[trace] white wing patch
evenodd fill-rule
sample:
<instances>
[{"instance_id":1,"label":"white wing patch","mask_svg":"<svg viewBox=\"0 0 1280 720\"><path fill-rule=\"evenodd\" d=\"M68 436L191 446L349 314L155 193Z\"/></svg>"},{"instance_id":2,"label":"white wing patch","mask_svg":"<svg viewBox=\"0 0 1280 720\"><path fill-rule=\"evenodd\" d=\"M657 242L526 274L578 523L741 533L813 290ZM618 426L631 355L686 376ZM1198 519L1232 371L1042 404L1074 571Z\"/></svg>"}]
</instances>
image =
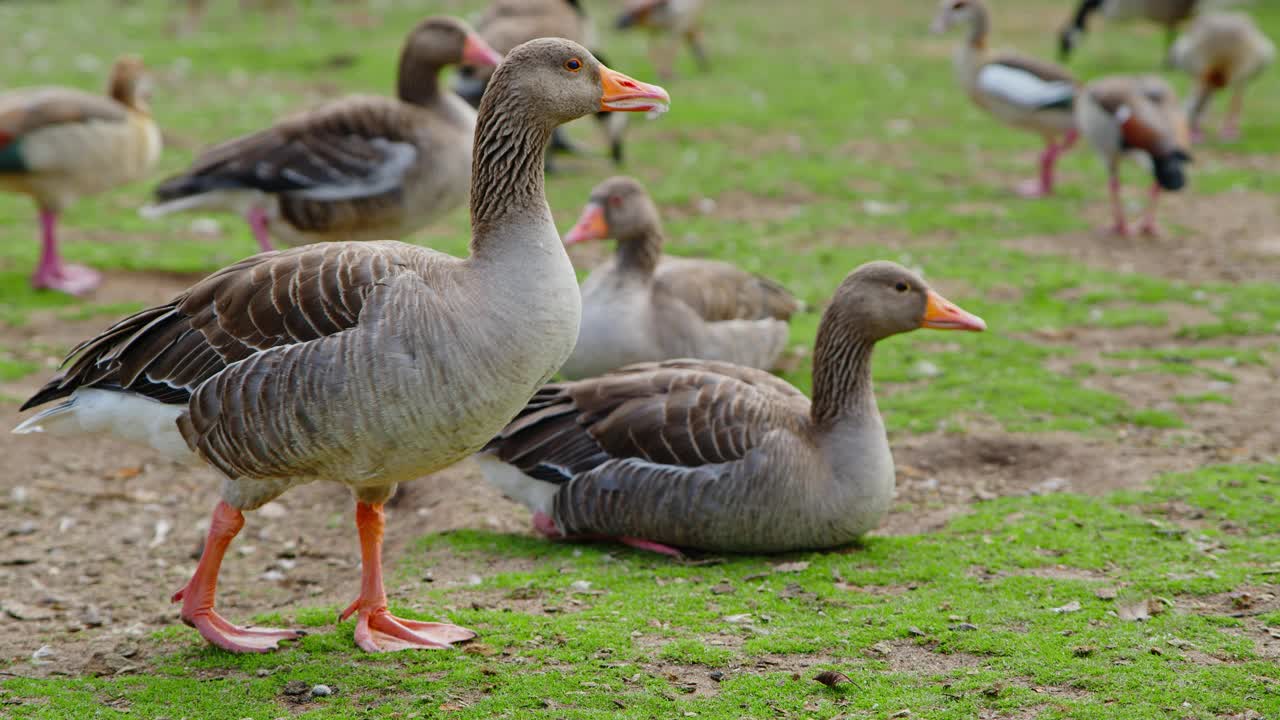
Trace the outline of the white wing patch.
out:
<instances>
[{"instance_id":1,"label":"white wing patch","mask_svg":"<svg viewBox=\"0 0 1280 720\"><path fill-rule=\"evenodd\" d=\"M298 192L296 196L319 201L331 201L374 196L390 191L402 181L404 175L417 159L418 151L413 144L404 142L395 142L380 138L374 138L368 142L385 153L385 159L366 177L338 176L338 182Z\"/></svg>"},{"instance_id":2,"label":"white wing patch","mask_svg":"<svg viewBox=\"0 0 1280 720\"><path fill-rule=\"evenodd\" d=\"M1006 65L992 63L983 67L978 75L977 84L980 91L1015 105L1031 109L1049 106L1068 101L1074 96L1074 85L1065 81L1047 81L1028 71Z\"/></svg>"}]
</instances>

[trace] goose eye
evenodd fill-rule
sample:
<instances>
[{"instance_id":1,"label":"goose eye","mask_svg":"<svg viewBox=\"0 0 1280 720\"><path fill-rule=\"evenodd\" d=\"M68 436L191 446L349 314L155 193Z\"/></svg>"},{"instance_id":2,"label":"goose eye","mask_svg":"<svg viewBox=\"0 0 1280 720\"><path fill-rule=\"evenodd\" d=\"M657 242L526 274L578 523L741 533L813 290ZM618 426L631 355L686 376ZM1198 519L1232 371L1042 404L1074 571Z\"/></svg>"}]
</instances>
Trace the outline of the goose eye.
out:
<instances>
[{"instance_id":1,"label":"goose eye","mask_svg":"<svg viewBox=\"0 0 1280 720\"><path fill-rule=\"evenodd\" d=\"M578 72L582 67L582 61L578 58L574 57L566 61L564 64L565 69L572 72Z\"/></svg>"},{"instance_id":2,"label":"goose eye","mask_svg":"<svg viewBox=\"0 0 1280 720\"><path fill-rule=\"evenodd\" d=\"M908 291L911 287L905 282L899 281L895 286L895 290L900 293L904 293Z\"/></svg>"},{"instance_id":3,"label":"goose eye","mask_svg":"<svg viewBox=\"0 0 1280 720\"><path fill-rule=\"evenodd\" d=\"M618 196L610 196L608 200L609 205L615 208L621 207L622 203L622 198Z\"/></svg>"}]
</instances>

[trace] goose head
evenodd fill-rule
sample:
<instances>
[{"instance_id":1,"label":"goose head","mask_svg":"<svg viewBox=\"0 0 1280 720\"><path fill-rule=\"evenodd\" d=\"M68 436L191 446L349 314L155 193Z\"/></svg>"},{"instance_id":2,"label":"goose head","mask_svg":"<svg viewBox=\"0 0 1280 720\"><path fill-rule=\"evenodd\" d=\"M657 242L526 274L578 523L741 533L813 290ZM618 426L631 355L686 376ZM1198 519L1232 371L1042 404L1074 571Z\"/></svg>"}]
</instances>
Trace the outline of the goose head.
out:
<instances>
[{"instance_id":1,"label":"goose head","mask_svg":"<svg viewBox=\"0 0 1280 720\"><path fill-rule=\"evenodd\" d=\"M875 261L861 266L848 275L837 290L828 310L828 318L837 322L841 329L850 336L875 341L894 335L922 328L977 331L986 330L986 324L981 318L962 309L936 292L917 274L893 262Z\"/></svg>"},{"instance_id":2,"label":"goose head","mask_svg":"<svg viewBox=\"0 0 1280 720\"><path fill-rule=\"evenodd\" d=\"M941 0L938 11L931 26L931 31L936 34L941 34L954 27L974 23L982 10L980 0Z\"/></svg>"},{"instance_id":3,"label":"goose head","mask_svg":"<svg viewBox=\"0 0 1280 720\"><path fill-rule=\"evenodd\" d=\"M625 176L617 176L599 183L593 190L577 223L564 238L565 245L608 238L623 239L638 236L650 231L658 222L658 210L642 184L636 179Z\"/></svg>"},{"instance_id":4,"label":"goose head","mask_svg":"<svg viewBox=\"0 0 1280 720\"><path fill-rule=\"evenodd\" d=\"M442 66L463 64L492 67L501 62L502 56L496 51L464 21L452 17L439 16L428 18L419 23L407 36L401 55L401 73L434 73Z\"/></svg>"},{"instance_id":5,"label":"goose head","mask_svg":"<svg viewBox=\"0 0 1280 720\"><path fill-rule=\"evenodd\" d=\"M141 58L133 55L126 55L117 59L113 66L108 85L108 95L125 106L146 112L151 95L152 84L145 66Z\"/></svg>"},{"instance_id":6,"label":"goose head","mask_svg":"<svg viewBox=\"0 0 1280 720\"><path fill-rule=\"evenodd\" d=\"M522 115L529 122L541 122L549 128L601 111L646 112L667 110L670 100L667 92L660 87L641 82L606 67L580 44L561 38L540 38L523 43L512 50L493 74L481 104L480 115L495 111ZM491 108L492 103L501 103L501 108Z\"/></svg>"}]
</instances>

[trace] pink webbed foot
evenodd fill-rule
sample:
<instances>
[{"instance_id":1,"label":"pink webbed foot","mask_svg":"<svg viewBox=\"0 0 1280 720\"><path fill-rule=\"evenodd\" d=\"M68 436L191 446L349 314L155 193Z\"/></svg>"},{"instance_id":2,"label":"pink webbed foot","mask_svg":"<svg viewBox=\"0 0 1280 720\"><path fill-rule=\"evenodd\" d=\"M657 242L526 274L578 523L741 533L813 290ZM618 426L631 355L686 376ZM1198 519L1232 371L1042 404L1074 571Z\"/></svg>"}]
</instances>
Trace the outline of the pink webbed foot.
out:
<instances>
[{"instance_id":1,"label":"pink webbed foot","mask_svg":"<svg viewBox=\"0 0 1280 720\"><path fill-rule=\"evenodd\" d=\"M617 540L623 544L636 549L655 553L673 558L679 560L684 560L685 556L680 550L663 544L638 538L626 537L618 537Z\"/></svg>"},{"instance_id":2,"label":"pink webbed foot","mask_svg":"<svg viewBox=\"0 0 1280 720\"><path fill-rule=\"evenodd\" d=\"M1232 124L1225 124L1221 130L1219 136L1222 141L1227 142L1238 142L1241 138L1241 132L1239 126Z\"/></svg>"},{"instance_id":3,"label":"pink webbed foot","mask_svg":"<svg viewBox=\"0 0 1280 720\"><path fill-rule=\"evenodd\" d=\"M40 289L54 290L77 296L85 294L97 288L101 282L101 275L92 269L78 265L61 263L57 265L43 267L37 270L31 280L33 287Z\"/></svg>"},{"instance_id":4,"label":"pink webbed foot","mask_svg":"<svg viewBox=\"0 0 1280 720\"><path fill-rule=\"evenodd\" d=\"M354 613L359 613L354 638L357 646L368 652L390 652L411 649L448 649L455 643L468 641L476 637L476 633L466 628L448 623L426 622L405 619L393 616L385 606L367 610L360 608L361 600L357 599L339 618L344 620Z\"/></svg>"},{"instance_id":5,"label":"pink webbed foot","mask_svg":"<svg viewBox=\"0 0 1280 720\"><path fill-rule=\"evenodd\" d=\"M306 632L283 629L269 628L249 628L236 626L223 618L211 607L197 609L189 611L184 607L182 618L183 622L199 631L201 636L214 645L230 652L239 653L263 653L279 649L279 642L285 640L295 640L304 636ZM185 587L173 595L172 602L178 602L183 600L189 588Z\"/></svg>"},{"instance_id":6,"label":"pink webbed foot","mask_svg":"<svg viewBox=\"0 0 1280 720\"><path fill-rule=\"evenodd\" d=\"M1139 228L1139 232L1142 236L1150 238L1158 238L1163 237L1164 233L1160 225L1153 221L1151 222L1143 222Z\"/></svg>"},{"instance_id":7,"label":"pink webbed foot","mask_svg":"<svg viewBox=\"0 0 1280 720\"><path fill-rule=\"evenodd\" d=\"M540 511L533 513L533 526L538 533L549 539L556 540L583 541L615 541L633 548L682 560L686 557L680 550L654 541L625 536L613 537L602 535L580 535L568 536L564 535L551 517Z\"/></svg>"},{"instance_id":8,"label":"pink webbed foot","mask_svg":"<svg viewBox=\"0 0 1280 720\"><path fill-rule=\"evenodd\" d=\"M1105 229L1110 234L1116 237L1125 238L1131 237L1131 232L1127 223L1117 222Z\"/></svg>"},{"instance_id":9,"label":"pink webbed foot","mask_svg":"<svg viewBox=\"0 0 1280 720\"><path fill-rule=\"evenodd\" d=\"M1022 182L1015 187L1015 191L1020 197L1028 199L1038 199L1046 197L1050 195L1051 191L1047 190L1041 181L1033 179Z\"/></svg>"}]
</instances>

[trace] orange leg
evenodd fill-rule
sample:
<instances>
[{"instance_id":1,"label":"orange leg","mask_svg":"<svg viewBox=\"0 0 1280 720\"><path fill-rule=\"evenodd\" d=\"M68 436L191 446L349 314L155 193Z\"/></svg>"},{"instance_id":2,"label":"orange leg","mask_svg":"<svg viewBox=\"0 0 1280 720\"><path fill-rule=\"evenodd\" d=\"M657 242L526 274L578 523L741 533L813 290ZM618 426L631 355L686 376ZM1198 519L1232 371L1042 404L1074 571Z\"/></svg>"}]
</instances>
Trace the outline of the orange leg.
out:
<instances>
[{"instance_id":1,"label":"orange leg","mask_svg":"<svg viewBox=\"0 0 1280 720\"><path fill-rule=\"evenodd\" d=\"M244 525L243 513L221 500L214 510L209 531L201 558L190 582L171 597L173 602L182 601L181 619L187 624L197 629L206 640L219 647L232 652L266 652L278 648L279 641L300 638L304 633L299 631L265 628L242 628L229 623L214 610L217 578L223 557L231 541Z\"/></svg>"},{"instance_id":2,"label":"orange leg","mask_svg":"<svg viewBox=\"0 0 1280 720\"><path fill-rule=\"evenodd\" d=\"M355 641L358 646L369 652L383 652L407 649L436 649L449 648L452 643L470 640L477 635L472 631L452 624L414 621L398 618L389 613L381 570L382 564L381 551L385 522L382 504L356 503L356 520L360 538L362 555L362 579L360 596L340 615L340 620L345 620L354 613L358 613Z\"/></svg>"},{"instance_id":3,"label":"orange leg","mask_svg":"<svg viewBox=\"0 0 1280 720\"><path fill-rule=\"evenodd\" d=\"M1161 189L1158 183L1153 183L1150 191L1149 202L1140 227L1140 232L1147 237L1161 237L1161 230L1156 218L1158 201L1161 193Z\"/></svg>"}]
</instances>

